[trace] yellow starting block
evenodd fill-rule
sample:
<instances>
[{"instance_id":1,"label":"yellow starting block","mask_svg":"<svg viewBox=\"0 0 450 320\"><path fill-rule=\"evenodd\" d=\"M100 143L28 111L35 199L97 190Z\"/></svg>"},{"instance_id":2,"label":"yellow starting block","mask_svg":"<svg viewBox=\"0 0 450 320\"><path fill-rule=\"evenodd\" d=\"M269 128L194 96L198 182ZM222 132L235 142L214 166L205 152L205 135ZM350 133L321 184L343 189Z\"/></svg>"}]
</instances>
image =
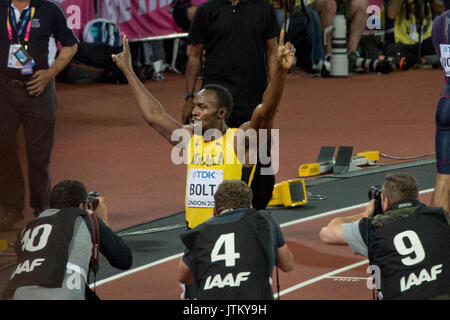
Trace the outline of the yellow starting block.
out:
<instances>
[{"instance_id":1,"label":"yellow starting block","mask_svg":"<svg viewBox=\"0 0 450 320\"><path fill-rule=\"evenodd\" d=\"M322 146L319 154L315 163L302 164L299 168L298 176L303 177L313 176L318 175L324 173L331 172L334 164L335 160L333 156L335 152L336 146Z\"/></svg>"},{"instance_id":2,"label":"yellow starting block","mask_svg":"<svg viewBox=\"0 0 450 320\"><path fill-rule=\"evenodd\" d=\"M317 175L328 172L332 169L333 163L334 162L327 162L325 163L316 163L302 164L299 168L299 170L298 175L301 177L305 177Z\"/></svg>"},{"instance_id":3,"label":"yellow starting block","mask_svg":"<svg viewBox=\"0 0 450 320\"><path fill-rule=\"evenodd\" d=\"M299 178L297 179L287 180L282 182L275 185L273 192L272 199L269 201L268 206L282 206L287 207L298 206L307 203L307 196L305 184L304 179Z\"/></svg>"},{"instance_id":4,"label":"yellow starting block","mask_svg":"<svg viewBox=\"0 0 450 320\"><path fill-rule=\"evenodd\" d=\"M328 161L319 161L315 163L302 164L299 168L298 175L300 177L306 177L318 175L325 173L331 172L338 173L347 173L345 172L361 169L360 166L369 165L374 165L380 158L380 151L369 151L357 153L357 156L351 156L352 150L353 152L353 147L339 147L343 149L342 155L341 159L339 152L336 160L332 159L325 159ZM322 147L324 148L329 148L331 147ZM343 156L346 159L342 159ZM348 150L344 150L346 148ZM321 157L319 154L319 158Z\"/></svg>"},{"instance_id":5,"label":"yellow starting block","mask_svg":"<svg viewBox=\"0 0 450 320\"><path fill-rule=\"evenodd\" d=\"M367 152L363 152L357 153L357 156L361 156L361 157L365 158L366 162L365 164L373 165L374 163L380 159L380 155L379 151L365 151Z\"/></svg>"}]
</instances>

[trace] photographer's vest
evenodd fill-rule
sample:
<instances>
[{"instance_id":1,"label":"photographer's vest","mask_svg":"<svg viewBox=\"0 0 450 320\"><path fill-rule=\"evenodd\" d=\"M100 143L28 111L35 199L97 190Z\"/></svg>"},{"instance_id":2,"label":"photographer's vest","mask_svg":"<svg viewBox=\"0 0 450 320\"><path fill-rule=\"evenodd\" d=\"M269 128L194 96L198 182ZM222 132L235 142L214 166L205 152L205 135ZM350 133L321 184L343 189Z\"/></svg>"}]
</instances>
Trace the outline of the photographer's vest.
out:
<instances>
[{"instance_id":1,"label":"photographer's vest","mask_svg":"<svg viewBox=\"0 0 450 320\"><path fill-rule=\"evenodd\" d=\"M205 142L202 135L193 135L188 145L187 152L188 165L187 166L186 191L185 199L186 219L189 228L193 228L207 220L213 216L214 200L214 194L219 184L224 180L236 179L241 180L250 185L254 172L255 166L251 167L245 167L238 159L234 150L234 136L237 129L227 129L226 133L219 138L209 142Z\"/></svg>"},{"instance_id":2,"label":"photographer's vest","mask_svg":"<svg viewBox=\"0 0 450 320\"><path fill-rule=\"evenodd\" d=\"M46 216L31 220L27 225L23 231L20 238L16 243L17 260L18 264L12 275L7 288L4 293L4 298L10 298L17 288L27 286L39 286L51 288L57 288L61 287L66 271L66 267L68 260L68 250L74 231L75 220L81 215L86 214L84 211L78 208L65 208L50 216Z\"/></svg>"},{"instance_id":3,"label":"photographer's vest","mask_svg":"<svg viewBox=\"0 0 450 320\"><path fill-rule=\"evenodd\" d=\"M440 208L428 207L417 201L400 201L383 214L378 215L370 219L365 219L364 223L371 223L364 228L369 231L368 239L372 239L368 243L370 264L380 267L381 291L384 299L425 299L437 297L443 295L450 294L450 227L446 217L447 213Z\"/></svg>"},{"instance_id":4,"label":"photographer's vest","mask_svg":"<svg viewBox=\"0 0 450 320\"><path fill-rule=\"evenodd\" d=\"M227 214L235 215L238 211L245 210L243 217L237 221L222 223L213 223L207 222L181 235L182 241L192 254L192 261L191 270L199 290L197 298L201 300L217 299L224 300L237 300L241 299L250 300L273 299L272 280L271 281L274 254L276 258L276 243L270 223L263 215L253 209L237 209Z\"/></svg>"},{"instance_id":5,"label":"photographer's vest","mask_svg":"<svg viewBox=\"0 0 450 320\"><path fill-rule=\"evenodd\" d=\"M411 9L408 14L404 3L400 11L394 20L394 37L396 43L401 43L407 45L413 45L419 43L419 32L416 17L414 13L415 1L408 0ZM431 37L432 21L431 8L430 3L426 2L428 9L428 16L424 17L422 25L422 41Z\"/></svg>"}]
</instances>

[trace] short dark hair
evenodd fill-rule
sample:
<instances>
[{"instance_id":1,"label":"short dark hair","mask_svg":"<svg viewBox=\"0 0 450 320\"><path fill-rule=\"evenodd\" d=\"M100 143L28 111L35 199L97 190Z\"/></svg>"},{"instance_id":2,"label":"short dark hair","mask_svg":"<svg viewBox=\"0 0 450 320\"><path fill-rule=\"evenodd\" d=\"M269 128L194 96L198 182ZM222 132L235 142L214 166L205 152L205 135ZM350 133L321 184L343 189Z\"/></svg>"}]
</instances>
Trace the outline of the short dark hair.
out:
<instances>
[{"instance_id":1,"label":"short dark hair","mask_svg":"<svg viewBox=\"0 0 450 320\"><path fill-rule=\"evenodd\" d=\"M392 173L386 175L385 180L383 187L383 196L387 198L391 204L392 204L401 200L409 200L418 199L418 186L417 181L415 177L408 173Z\"/></svg>"},{"instance_id":2,"label":"short dark hair","mask_svg":"<svg viewBox=\"0 0 450 320\"><path fill-rule=\"evenodd\" d=\"M224 210L230 208L250 208L253 196L251 188L244 182L240 180L233 179L229 180L225 180L219 185L217 190L214 196L216 211L219 213Z\"/></svg>"},{"instance_id":3,"label":"short dark hair","mask_svg":"<svg viewBox=\"0 0 450 320\"><path fill-rule=\"evenodd\" d=\"M227 108L227 120L231 114L233 107L233 98L229 90L223 86L218 84L208 84L203 87L203 89L208 90L212 90L216 92L217 99L218 105L219 108L223 107Z\"/></svg>"},{"instance_id":4,"label":"short dark hair","mask_svg":"<svg viewBox=\"0 0 450 320\"><path fill-rule=\"evenodd\" d=\"M87 201L87 192L85 186L81 182L74 180L63 180L55 185L52 189L50 193L50 207L55 209L59 209L73 207L79 207L80 204L86 205Z\"/></svg>"}]
</instances>

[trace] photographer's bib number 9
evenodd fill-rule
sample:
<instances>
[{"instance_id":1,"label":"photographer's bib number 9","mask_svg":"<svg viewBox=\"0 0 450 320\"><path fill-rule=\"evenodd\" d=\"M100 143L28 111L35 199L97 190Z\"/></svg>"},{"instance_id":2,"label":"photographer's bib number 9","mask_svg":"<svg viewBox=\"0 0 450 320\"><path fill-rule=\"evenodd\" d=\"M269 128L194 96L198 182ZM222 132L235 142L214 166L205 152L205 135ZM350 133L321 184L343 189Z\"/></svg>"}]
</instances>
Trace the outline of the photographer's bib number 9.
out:
<instances>
[{"instance_id":1,"label":"photographer's bib number 9","mask_svg":"<svg viewBox=\"0 0 450 320\"><path fill-rule=\"evenodd\" d=\"M188 173L187 203L187 207L210 208L214 208L214 195L219 185L223 180L223 170L203 169L190 169Z\"/></svg>"}]
</instances>

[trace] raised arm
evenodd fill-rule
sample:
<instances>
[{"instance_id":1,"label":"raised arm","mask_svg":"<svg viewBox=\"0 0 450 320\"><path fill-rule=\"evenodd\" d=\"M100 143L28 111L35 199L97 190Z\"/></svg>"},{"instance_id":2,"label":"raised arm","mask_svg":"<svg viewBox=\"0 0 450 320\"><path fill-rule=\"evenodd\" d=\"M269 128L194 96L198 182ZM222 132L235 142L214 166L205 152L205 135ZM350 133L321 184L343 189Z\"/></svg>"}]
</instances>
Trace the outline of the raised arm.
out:
<instances>
[{"instance_id":1,"label":"raised arm","mask_svg":"<svg viewBox=\"0 0 450 320\"><path fill-rule=\"evenodd\" d=\"M342 228L342 224L347 223L351 223L359 220L363 218L373 216L375 209L375 201L371 200L367 206L364 211L358 214L346 217L338 217L331 220L328 225L322 228L319 233L319 237L324 243L334 245L346 245L348 244L343 232Z\"/></svg>"},{"instance_id":2,"label":"raised arm","mask_svg":"<svg viewBox=\"0 0 450 320\"><path fill-rule=\"evenodd\" d=\"M286 75L294 60L295 52L294 46L289 42L284 45L284 29L281 30L278 50L274 69L270 76L270 81L267 88L264 93L262 103L255 108L250 121L242 125L241 128L244 129L252 128L256 130L261 129L271 129L273 125L273 120L283 93L284 89Z\"/></svg>"},{"instance_id":3,"label":"raised arm","mask_svg":"<svg viewBox=\"0 0 450 320\"><path fill-rule=\"evenodd\" d=\"M146 122L163 136L167 141L173 145L177 144L177 141L171 141L172 132L176 129L183 127L181 123L168 114L160 103L145 87L136 75L132 67L130 50L127 37L123 35L123 50L120 54L112 55L112 59L116 62L117 66L123 71L127 79L133 95L137 102L142 115Z\"/></svg>"}]
</instances>

